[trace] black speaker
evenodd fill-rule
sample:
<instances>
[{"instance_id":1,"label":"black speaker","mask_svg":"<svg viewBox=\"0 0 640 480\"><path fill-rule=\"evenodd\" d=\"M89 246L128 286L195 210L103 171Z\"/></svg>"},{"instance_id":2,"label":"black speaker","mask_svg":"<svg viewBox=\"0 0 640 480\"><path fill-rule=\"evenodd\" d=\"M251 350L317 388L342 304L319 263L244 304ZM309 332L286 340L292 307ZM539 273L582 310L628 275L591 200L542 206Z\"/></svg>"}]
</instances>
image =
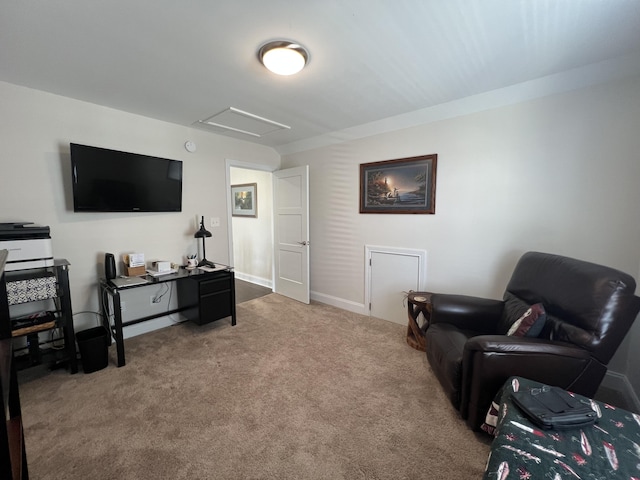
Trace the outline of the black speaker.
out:
<instances>
[{"instance_id":1,"label":"black speaker","mask_svg":"<svg viewBox=\"0 0 640 480\"><path fill-rule=\"evenodd\" d=\"M114 255L110 253L105 253L105 274L107 281L116 277L116 269Z\"/></svg>"}]
</instances>

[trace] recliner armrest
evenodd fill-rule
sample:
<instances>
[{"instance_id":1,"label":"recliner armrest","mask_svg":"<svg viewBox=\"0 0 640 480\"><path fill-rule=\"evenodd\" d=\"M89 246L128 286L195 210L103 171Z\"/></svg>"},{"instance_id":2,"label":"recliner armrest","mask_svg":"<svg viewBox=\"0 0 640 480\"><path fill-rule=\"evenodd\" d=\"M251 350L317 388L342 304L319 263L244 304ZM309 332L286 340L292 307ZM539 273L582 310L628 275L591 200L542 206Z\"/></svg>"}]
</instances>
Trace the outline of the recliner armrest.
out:
<instances>
[{"instance_id":1,"label":"recliner armrest","mask_svg":"<svg viewBox=\"0 0 640 480\"><path fill-rule=\"evenodd\" d=\"M490 353L520 355L533 354L537 356L542 355L552 355L583 359L590 359L591 355L587 350L568 343L549 341L551 340L528 337L522 337L503 335L480 335L469 339L465 345L465 356L469 352L473 351Z\"/></svg>"},{"instance_id":2,"label":"recliner armrest","mask_svg":"<svg viewBox=\"0 0 640 480\"><path fill-rule=\"evenodd\" d=\"M550 341L545 339L499 335L483 335L471 338L465 344L462 361L463 367L461 414L471 428L477 430L482 422L494 395L509 376L519 376L547 384L554 385L589 396L593 394L591 389L598 385L607 368L591 357L588 351L570 344Z\"/></svg>"},{"instance_id":3,"label":"recliner armrest","mask_svg":"<svg viewBox=\"0 0 640 480\"><path fill-rule=\"evenodd\" d=\"M471 330L481 333L490 333L495 332L496 326L501 317L504 306L504 301L463 295L439 294L433 294L431 298L432 309L431 314L431 323L448 323L465 330Z\"/></svg>"}]
</instances>

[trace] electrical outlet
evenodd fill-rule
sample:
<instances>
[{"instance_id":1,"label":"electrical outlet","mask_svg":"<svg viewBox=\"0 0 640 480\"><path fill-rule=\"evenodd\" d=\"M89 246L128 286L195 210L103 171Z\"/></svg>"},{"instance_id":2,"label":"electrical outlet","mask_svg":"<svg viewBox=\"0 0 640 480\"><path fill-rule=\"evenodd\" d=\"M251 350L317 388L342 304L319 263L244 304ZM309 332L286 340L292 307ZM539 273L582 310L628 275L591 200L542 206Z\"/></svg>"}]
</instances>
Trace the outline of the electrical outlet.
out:
<instances>
[{"instance_id":1,"label":"electrical outlet","mask_svg":"<svg viewBox=\"0 0 640 480\"><path fill-rule=\"evenodd\" d=\"M220 225L220 218L218 217L212 217L210 223L211 227L219 227Z\"/></svg>"},{"instance_id":2,"label":"electrical outlet","mask_svg":"<svg viewBox=\"0 0 640 480\"><path fill-rule=\"evenodd\" d=\"M198 230L200 228L200 224L202 216L196 214L195 217L195 230Z\"/></svg>"},{"instance_id":3,"label":"electrical outlet","mask_svg":"<svg viewBox=\"0 0 640 480\"><path fill-rule=\"evenodd\" d=\"M120 304L120 308L123 313L126 309L126 303L123 301L121 301Z\"/></svg>"}]
</instances>

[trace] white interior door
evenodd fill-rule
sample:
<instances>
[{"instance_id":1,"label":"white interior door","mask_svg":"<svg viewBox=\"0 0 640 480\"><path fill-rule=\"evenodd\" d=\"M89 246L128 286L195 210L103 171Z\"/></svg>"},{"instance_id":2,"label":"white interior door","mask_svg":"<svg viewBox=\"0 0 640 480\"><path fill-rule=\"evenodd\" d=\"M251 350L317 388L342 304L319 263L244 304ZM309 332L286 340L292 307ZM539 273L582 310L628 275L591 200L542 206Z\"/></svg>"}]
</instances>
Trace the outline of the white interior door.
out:
<instances>
[{"instance_id":1,"label":"white interior door","mask_svg":"<svg viewBox=\"0 0 640 480\"><path fill-rule=\"evenodd\" d=\"M404 298L409 290L419 291L424 289L426 252L417 250L386 249L380 248L367 248L369 279L369 311L371 316L401 324L407 324L407 310Z\"/></svg>"},{"instance_id":2,"label":"white interior door","mask_svg":"<svg viewBox=\"0 0 640 480\"><path fill-rule=\"evenodd\" d=\"M274 172L273 179L274 223L274 292L278 293L307 304L309 303L309 228L308 221L309 213L308 190L309 180L308 166L302 166Z\"/></svg>"}]
</instances>

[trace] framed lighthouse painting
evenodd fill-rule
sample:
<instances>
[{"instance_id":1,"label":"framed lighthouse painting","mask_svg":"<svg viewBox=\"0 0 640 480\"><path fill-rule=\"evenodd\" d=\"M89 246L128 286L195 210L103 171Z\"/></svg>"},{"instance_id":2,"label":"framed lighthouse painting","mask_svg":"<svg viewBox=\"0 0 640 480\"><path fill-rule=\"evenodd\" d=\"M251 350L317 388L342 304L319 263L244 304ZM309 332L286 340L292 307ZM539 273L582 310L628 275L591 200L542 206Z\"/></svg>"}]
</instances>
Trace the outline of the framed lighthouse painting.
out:
<instances>
[{"instance_id":1,"label":"framed lighthouse painting","mask_svg":"<svg viewBox=\"0 0 640 480\"><path fill-rule=\"evenodd\" d=\"M437 154L431 154L422 156L360 164L360 213L403 214L435 214L435 197Z\"/></svg>"}]
</instances>

